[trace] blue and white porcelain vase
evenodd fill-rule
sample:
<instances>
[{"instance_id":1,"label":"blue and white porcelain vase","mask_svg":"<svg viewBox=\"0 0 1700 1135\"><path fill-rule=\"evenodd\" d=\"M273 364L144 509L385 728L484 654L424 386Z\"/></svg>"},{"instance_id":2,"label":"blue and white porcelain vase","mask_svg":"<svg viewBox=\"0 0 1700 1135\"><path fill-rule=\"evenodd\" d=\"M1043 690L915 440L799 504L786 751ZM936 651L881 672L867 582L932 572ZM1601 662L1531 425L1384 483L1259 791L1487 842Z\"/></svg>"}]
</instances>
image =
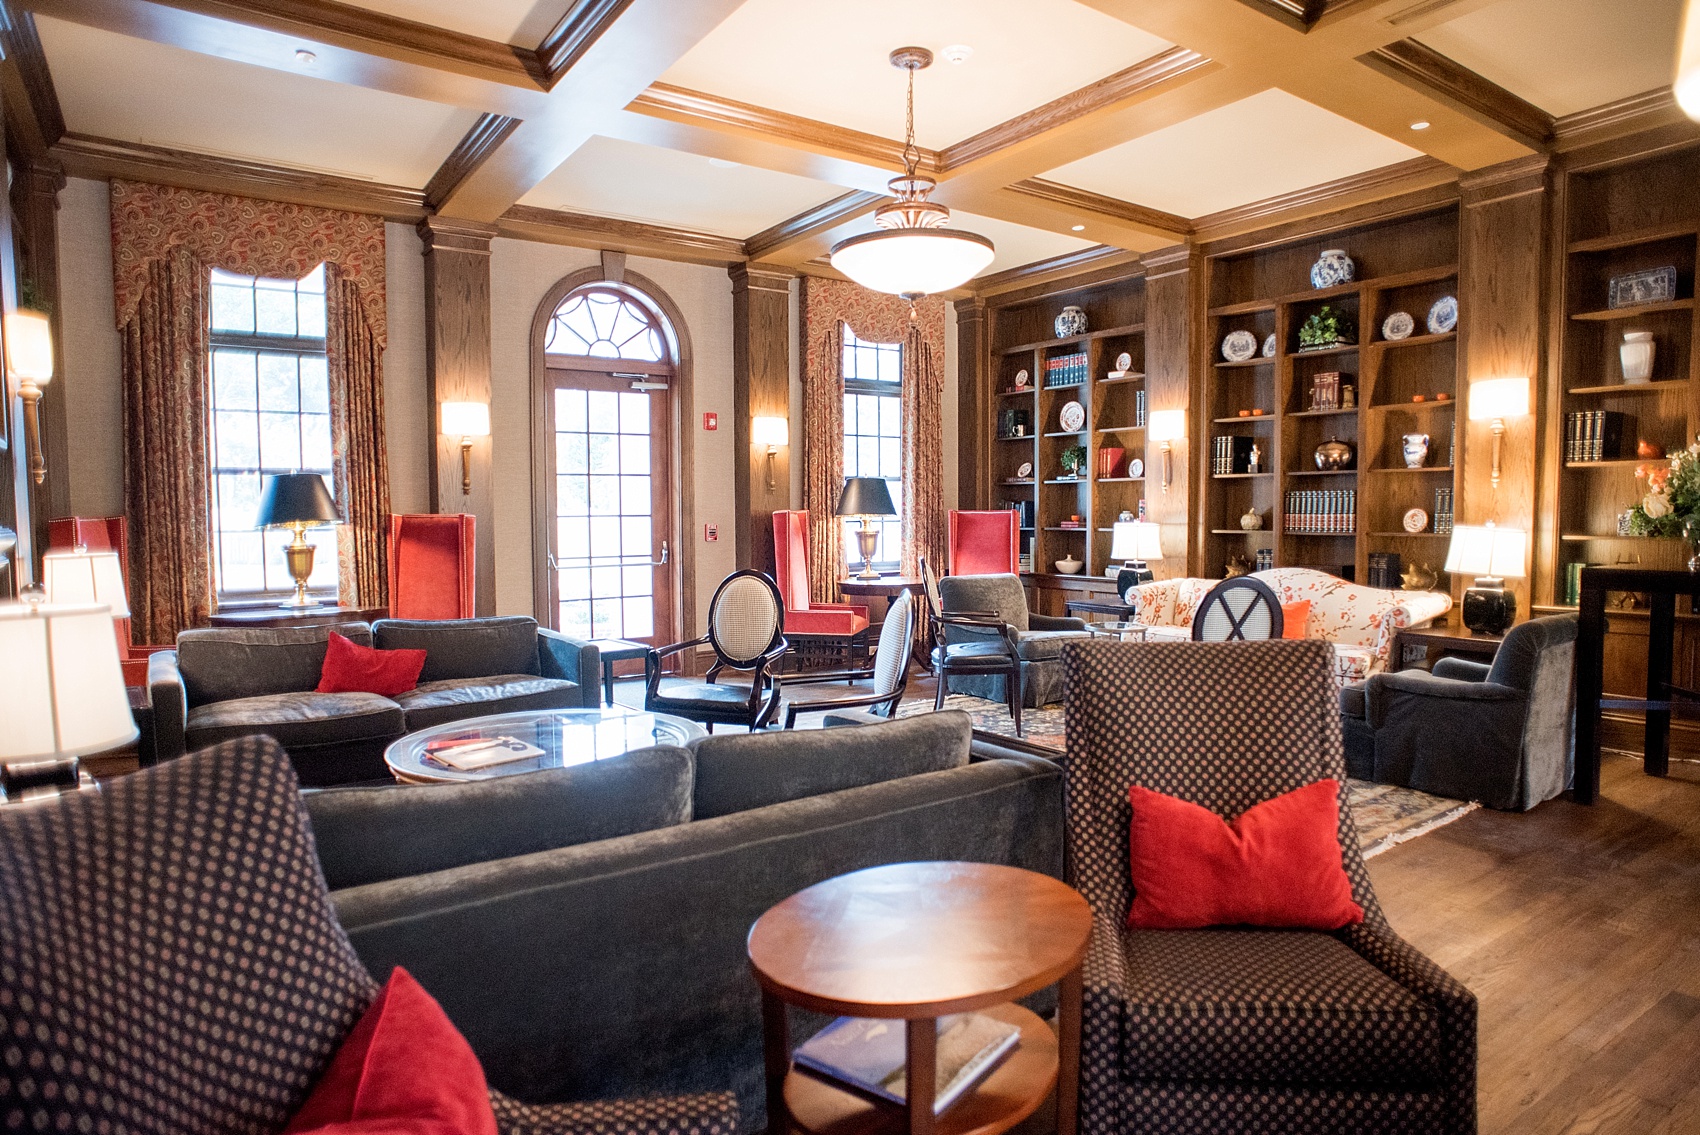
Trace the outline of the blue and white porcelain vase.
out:
<instances>
[{"instance_id":1,"label":"blue and white porcelain vase","mask_svg":"<svg viewBox=\"0 0 1700 1135\"><path fill-rule=\"evenodd\" d=\"M1313 286L1321 289L1351 282L1355 276L1355 264L1343 249L1323 250L1318 260L1310 269L1310 279Z\"/></svg>"},{"instance_id":2,"label":"blue and white porcelain vase","mask_svg":"<svg viewBox=\"0 0 1700 1135\"><path fill-rule=\"evenodd\" d=\"M1054 324L1056 337L1060 339L1069 338L1085 334L1088 329L1087 317L1082 309L1075 305L1067 305L1057 317Z\"/></svg>"}]
</instances>

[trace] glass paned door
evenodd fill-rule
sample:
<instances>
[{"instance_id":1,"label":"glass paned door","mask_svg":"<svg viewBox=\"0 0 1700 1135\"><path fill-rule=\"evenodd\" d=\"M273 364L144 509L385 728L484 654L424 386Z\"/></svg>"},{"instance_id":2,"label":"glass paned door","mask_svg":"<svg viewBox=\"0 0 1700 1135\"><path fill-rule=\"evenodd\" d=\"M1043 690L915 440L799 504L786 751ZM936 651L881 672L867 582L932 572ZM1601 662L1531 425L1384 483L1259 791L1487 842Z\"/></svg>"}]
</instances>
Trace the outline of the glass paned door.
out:
<instances>
[{"instance_id":1,"label":"glass paned door","mask_svg":"<svg viewBox=\"0 0 1700 1135\"><path fill-rule=\"evenodd\" d=\"M664 375L630 376L555 366L552 359L549 434L554 441L551 514L552 601L558 629L576 638L620 638L660 645L673 641L672 491L669 392Z\"/></svg>"}]
</instances>

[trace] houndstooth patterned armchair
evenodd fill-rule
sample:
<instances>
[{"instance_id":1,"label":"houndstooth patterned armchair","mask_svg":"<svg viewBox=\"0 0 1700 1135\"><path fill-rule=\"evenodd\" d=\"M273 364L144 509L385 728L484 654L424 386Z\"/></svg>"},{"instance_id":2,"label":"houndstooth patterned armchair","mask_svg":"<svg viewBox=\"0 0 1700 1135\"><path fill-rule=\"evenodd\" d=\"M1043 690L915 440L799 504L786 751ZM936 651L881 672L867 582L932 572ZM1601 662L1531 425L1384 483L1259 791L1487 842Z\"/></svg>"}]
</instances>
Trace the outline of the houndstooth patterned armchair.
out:
<instances>
[{"instance_id":1,"label":"houndstooth patterned armchair","mask_svg":"<svg viewBox=\"0 0 1700 1135\"><path fill-rule=\"evenodd\" d=\"M0 808L0 1037L0 1130L132 1133L136 1135L270 1135L284 1128L378 989L335 919L289 758L270 737L238 739L112 782L100 793L79 793L39 804ZM502 1135L736 1135L739 1114L733 1094L544 1105L523 1104L491 1091L494 1112Z\"/></svg>"},{"instance_id":2,"label":"houndstooth patterned armchair","mask_svg":"<svg viewBox=\"0 0 1700 1135\"><path fill-rule=\"evenodd\" d=\"M1231 820L1251 806L1324 777L1345 778L1329 645L1315 640L1214 644L1091 643L1067 647L1067 812L1074 882L1093 906L1096 924L1086 964L1080 1113L1083 1135L1120 1135L1124 1132L1437 1133L1468 1135L1476 1130L1476 1003L1472 993L1393 933L1380 909L1363 864L1351 814L1342 799L1339 826L1344 865L1366 918L1362 924L1330 933L1223 928L1198 931L1129 931L1129 788L1136 784L1198 803Z\"/></svg>"}]
</instances>

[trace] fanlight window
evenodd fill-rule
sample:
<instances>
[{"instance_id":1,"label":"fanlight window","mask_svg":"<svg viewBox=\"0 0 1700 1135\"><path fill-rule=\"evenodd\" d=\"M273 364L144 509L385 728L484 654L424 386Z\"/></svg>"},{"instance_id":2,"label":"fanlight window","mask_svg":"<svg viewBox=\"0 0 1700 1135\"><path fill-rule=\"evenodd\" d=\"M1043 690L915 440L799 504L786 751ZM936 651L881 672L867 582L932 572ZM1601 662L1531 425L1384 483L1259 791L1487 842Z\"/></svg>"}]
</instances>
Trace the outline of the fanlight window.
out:
<instances>
[{"instance_id":1,"label":"fanlight window","mask_svg":"<svg viewBox=\"0 0 1700 1135\"><path fill-rule=\"evenodd\" d=\"M655 362L669 361L666 340L654 316L631 298L611 290L589 289L570 294L557 309L548 326L544 351L549 354Z\"/></svg>"}]
</instances>

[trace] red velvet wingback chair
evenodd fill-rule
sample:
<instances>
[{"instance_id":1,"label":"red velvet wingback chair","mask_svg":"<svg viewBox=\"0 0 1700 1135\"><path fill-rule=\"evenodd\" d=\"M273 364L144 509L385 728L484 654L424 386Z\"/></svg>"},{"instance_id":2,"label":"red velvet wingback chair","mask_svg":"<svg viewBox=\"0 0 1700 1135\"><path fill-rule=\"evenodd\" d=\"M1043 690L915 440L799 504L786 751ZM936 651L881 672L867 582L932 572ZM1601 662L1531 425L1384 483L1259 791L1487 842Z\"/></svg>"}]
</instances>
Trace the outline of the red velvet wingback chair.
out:
<instances>
[{"instance_id":1,"label":"red velvet wingback chair","mask_svg":"<svg viewBox=\"0 0 1700 1135\"><path fill-rule=\"evenodd\" d=\"M949 575L1015 574L1018 569L1019 543L1018 513L1011 510L963 511L950 509L948 516Z\"/></svg>"},{"instance_id":2,"label":"red velvet wingback chair","mask_svg":"<svg viewBox=\"0 0 1700 1135\"><path fill-rule=\"evenodd\" d=\"M784 634L800 654L829 650L851 664L858 649L866 654L869 627L868 610L864 605L813 603L810 594L808 559L809 513L801 510L783 510L773 513L776 577L784 604Z\"/></svg>"},{"instance_id":3,"label":"red velvet wingback chair","mask_svg":"<svg viewBox=\"0 0 1700 1135\"><path fill-rule=\"evenodd\" d=\"M395 514L391 515L388 567L390 617L400 619L455 619L475 617L475 517L468 514Z\"/></svg>"},{"instance_id":4,"label":"red velvet wingback chair","mask_svg":"<svg viewBox=\"0 0 1700 1135\"><path fill-rule=\"evenodd\" d=\"M72 517L50 520L48 527L48 551L70 551L80 546L90 551L111 551L117 553L128 592L129 586L126 518L121 516L109 517ZM114 619L123 676L127 686L146 686L147 656L156 651L172 648L168 646L135 646L132 641L131 619Z\"/></svg>"}]
</instances>

